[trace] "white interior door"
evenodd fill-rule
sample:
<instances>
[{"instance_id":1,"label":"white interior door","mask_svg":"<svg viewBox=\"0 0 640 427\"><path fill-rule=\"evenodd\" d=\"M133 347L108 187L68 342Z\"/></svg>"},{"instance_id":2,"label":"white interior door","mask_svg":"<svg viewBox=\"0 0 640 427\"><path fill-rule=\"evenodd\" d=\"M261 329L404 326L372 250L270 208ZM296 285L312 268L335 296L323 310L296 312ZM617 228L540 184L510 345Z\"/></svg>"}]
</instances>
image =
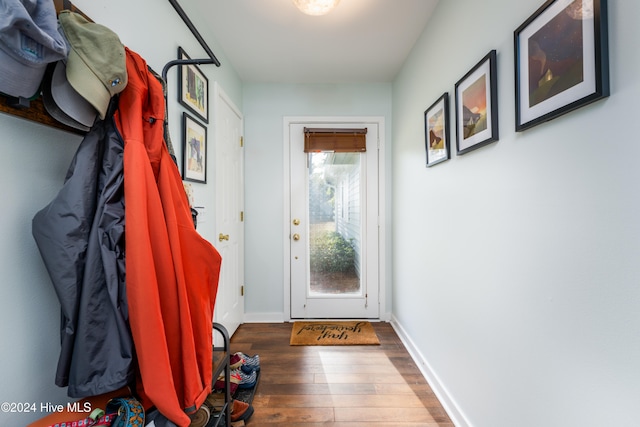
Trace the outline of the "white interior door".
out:
<instances>
[{"instance_id":1,"label":"white interior door","mask_svg":"<svg viewBox=\"0 0 640 427\"><path fill-rule=\"evenodd\" d=\"M243 120L239 111L216 83L214 97L215 125L216 203L216 238L215 245L222 257L221 272L215 310L215 321L224 325L231 336L243 321L244 311L243 285L244 281L244 228L243 224L244 196L244 169L242 136Z\"/></svg>"},{"instance_id":2,"label":"white interior door","mask_svg":"<svg viewBox=\"0 0 640 427\"><path fill-rule=\"evenodd\" d=\"M378 125L369 123L333 123L329 124L307 123L290 123L289 128L290 154L290 218L288 231L290 244L290 270L291 318L379 318L379 279L378 260L379 252L378 201ZM340 153L328 152L304 153L304 126L318 128L367 128L366 143L366 153Z\"/></svg>"}]
</instances>

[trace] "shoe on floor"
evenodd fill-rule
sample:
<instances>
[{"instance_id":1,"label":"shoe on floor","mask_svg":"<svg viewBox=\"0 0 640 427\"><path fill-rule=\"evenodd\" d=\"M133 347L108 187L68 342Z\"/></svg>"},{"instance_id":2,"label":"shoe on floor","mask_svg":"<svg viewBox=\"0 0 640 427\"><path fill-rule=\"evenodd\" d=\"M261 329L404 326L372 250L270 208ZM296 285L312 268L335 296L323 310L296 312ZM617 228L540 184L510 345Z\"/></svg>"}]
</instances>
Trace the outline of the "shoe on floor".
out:
<instances>
[{"instance_id":1,"label":"shoe on floor","mask_svg":"<svg viewBox=\"0 0 640 427\"><path fill-rule=\"evenodd\" d=\"M243 360L241 356L236 353L237 354L232 354L230 357L230 369L232 370L241 368L243 364Z\"/></svg>"},{"instance_id":2,"label":"shoe on floor","mask_svg":"<svg viewBox=\"0 0 640 427\"><path fill-rule=\"evenodd\" d=\"M230 373L230 384L236 384L240 388L250 388L255 386L257 379L257 375L255 371L248 373L245 372L241 369L233 369ZM218 377L217 383L225 380L224 374Z\"/></svg>"},{"instance_id":3,"label":"shoe on floor","mask_svg":"<svg viewBox=\"0 0 640 427\"><path fill-rule=\"evenodd\" d=\"M245 421L249 419L252 415L254 411L253 407L249 404L245 402L238 400L234 399L232 403L231 410L231 422L241 421Z\"/></svg>"},{"instance_id":4,"label":"shoe on floor","mask_svg":"<svg viewBox=\"0 0 640 427\"><path fill-rule=\"evenodd\" d=\"M240 400L232 399L229 409L230 409L231 419L232 422L245 421L250 418L254 411L253 407L250 404ZM220 393L211 393L207 398L205 402L207 407L212 411L221 411L225 402L224 394Z\"/></svg>"},{"instance_id":5,"label":"shoe on floor","mask_svg":"<svg viewBox=\"0 0 640 427\"><path fill-rule=\"evenodd\" d=\"M260 371L260 358L258 354L251 357L241 352L237 352L231 356L230 367L233 369L241 368L245 373L250 373L253 371Z\"/></svg>"}]
</instances>

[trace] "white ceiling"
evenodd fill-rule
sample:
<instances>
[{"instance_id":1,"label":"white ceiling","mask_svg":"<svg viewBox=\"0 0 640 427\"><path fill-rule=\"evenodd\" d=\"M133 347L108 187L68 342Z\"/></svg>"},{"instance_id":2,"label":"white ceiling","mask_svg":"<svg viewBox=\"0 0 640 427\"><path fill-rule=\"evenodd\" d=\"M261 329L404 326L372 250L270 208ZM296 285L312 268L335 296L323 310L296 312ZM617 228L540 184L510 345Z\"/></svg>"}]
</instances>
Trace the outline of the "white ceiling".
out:
<instances>
[{"instance_id":1,"label":"white ceiling","mask_svg":"<svg viewBox=\"0 0 640 427\"><path fill-rule=\"evenodd\" d=\"M337 8L325 16L307 16L298 11L291 0L185 0L181 5L189 15L198 14L198 23L205 17L217 41L222 47L226 56L244 82L318 83L389 82L394 79L426 24L439 0L341 0Z\"/></svg>"}]
</instances>

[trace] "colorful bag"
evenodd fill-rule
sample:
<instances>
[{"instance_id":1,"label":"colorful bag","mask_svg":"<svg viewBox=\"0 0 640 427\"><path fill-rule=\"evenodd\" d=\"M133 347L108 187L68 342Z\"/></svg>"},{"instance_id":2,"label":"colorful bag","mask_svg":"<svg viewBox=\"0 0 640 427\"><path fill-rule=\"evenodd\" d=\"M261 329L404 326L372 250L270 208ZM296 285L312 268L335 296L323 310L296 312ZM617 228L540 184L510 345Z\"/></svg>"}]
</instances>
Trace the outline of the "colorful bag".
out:
<instances>
[{"instance_id":1,"label":"colorful bag","mask_svg":"<svg viewBox=\"0 0 640 427\"><path fill-rule=\"evenodd\" d=\"M125 398L116 398L112 399L108 402L106 410L107 414L114 412L117 414L111 425L113 427L144 427L145 417L144 410L140 402L132 397L127 397Z\"/></svg>"},{"instance_id":2,"label":"colorful bag","mask_svg":"<svg viewBox=\"0 0 640 427\"><path fill-rule=\"evenodd\" d=\"M141 404L133 397L117 398L111 399L108 403L105 411L101 409L96 409L87 417L80 420L58 423L48 426L51 427L96 427L100 426L119 427L143 427L145 420L144 410Z\"/></svg>"}]
</instances>

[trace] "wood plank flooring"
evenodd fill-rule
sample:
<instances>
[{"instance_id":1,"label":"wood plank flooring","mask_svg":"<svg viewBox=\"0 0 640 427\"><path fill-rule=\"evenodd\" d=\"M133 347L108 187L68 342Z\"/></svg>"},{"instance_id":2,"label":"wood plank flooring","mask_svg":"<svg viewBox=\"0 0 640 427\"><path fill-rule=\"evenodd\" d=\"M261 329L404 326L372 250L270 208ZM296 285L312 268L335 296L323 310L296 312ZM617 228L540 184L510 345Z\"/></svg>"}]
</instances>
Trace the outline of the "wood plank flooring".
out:
<instances>
[{"instance_id":1,"label":"wood plank flooring","mask_svg":"<svg viewBox=\"0 0 640 427\"><path fill-rule=\"evenodd\" d=\"M270 426L305 427L321 426L326 427L454 427L451 421L393 329L388 323L372 323L381 342L380 346L290 346L289 341L292 323L262 324L242 324L231 339L231 352L240 351L249 355L259 354L261 362L261 376L253 402L255 412L246 425L252 427Z\"/></svg>"}]
</instances>

